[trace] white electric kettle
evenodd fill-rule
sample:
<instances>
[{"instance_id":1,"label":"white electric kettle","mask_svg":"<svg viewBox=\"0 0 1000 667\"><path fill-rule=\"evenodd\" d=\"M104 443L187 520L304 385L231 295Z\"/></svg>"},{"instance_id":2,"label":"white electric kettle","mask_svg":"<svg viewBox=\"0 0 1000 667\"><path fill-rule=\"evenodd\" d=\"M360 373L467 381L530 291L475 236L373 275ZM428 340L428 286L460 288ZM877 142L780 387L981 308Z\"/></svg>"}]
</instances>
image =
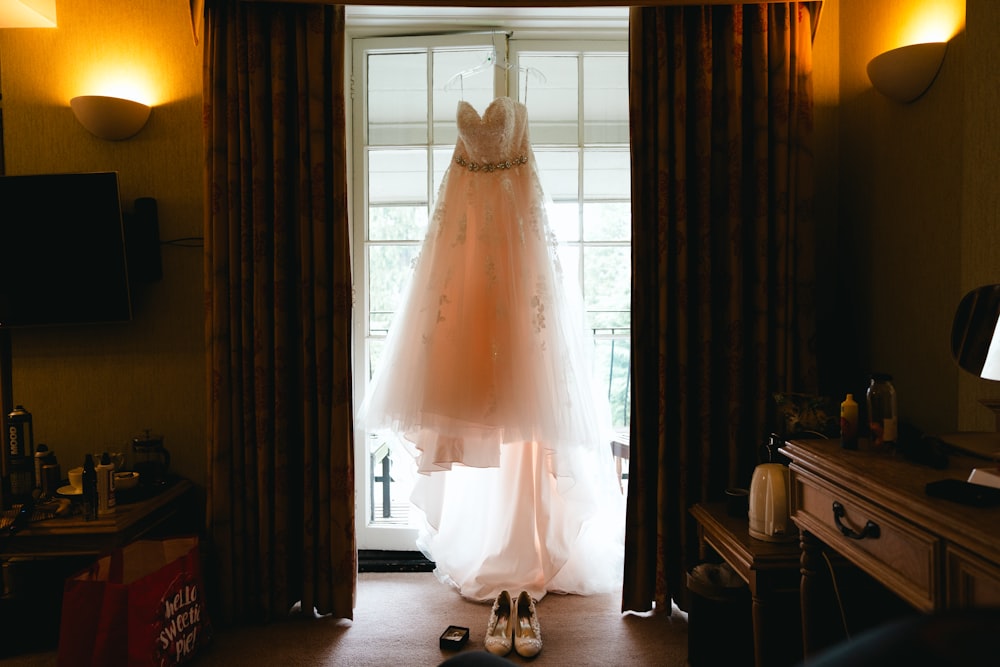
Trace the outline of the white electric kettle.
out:
<instances>
[{"instance_id":1,"label":"white electric kettle","mask_svg":"<svg viewBox=\"0 0 1000 667\"><path fill-rule=\"evenodd\" d=\"M797 528L790 519L789 490L789 472L787 467L780 463L763 463L756 467L752 477L749 495L749 533L751 537L772 542L784 542L793 541L798 538Z\"/></svg>"}]
</instances>

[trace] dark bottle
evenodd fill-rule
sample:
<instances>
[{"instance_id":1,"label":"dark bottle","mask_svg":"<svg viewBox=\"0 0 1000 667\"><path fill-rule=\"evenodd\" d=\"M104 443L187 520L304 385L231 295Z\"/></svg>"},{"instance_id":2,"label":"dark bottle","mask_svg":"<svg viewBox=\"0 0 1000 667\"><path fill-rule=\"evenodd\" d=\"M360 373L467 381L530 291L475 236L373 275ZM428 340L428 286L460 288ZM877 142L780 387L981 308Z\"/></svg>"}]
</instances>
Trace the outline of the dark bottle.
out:
<instances>
[{"instance_id":1,"label":"dark bottle","mask_svg":"<svg viewBox=\"0 0 1000 667\"><path fill-rule=\"evenodd\" d=\"M898 417L896 392L892 382L892 376L884 373L873 373L867 393L867 404L872 444L876 446L892 446L896 444L898 432Z\"/></svg>"},{"instance_id":2,"label":"dark bottle","mask_svg":"<svg viewBox=\"0 0 1000 667\"><path fill-rule=\"evenodd\" d=\"M97 473L95 463L92 454L86 454L83 467L82 482L82 495L83 511L85 520L93 520L97 518L98 498L98 494Z\"/></svg>"}]
</instances>

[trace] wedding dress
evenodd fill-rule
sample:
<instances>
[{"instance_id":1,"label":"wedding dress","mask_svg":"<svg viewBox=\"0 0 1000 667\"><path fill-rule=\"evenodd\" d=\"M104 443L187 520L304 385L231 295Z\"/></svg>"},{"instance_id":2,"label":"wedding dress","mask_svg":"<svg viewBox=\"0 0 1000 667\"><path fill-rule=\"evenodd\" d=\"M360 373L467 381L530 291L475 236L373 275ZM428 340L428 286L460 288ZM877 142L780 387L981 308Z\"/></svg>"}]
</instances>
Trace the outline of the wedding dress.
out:
<instances>
[{"instance_id":1,"label":"wedding dress","mask_svg":"<svg viewBox=\"0 0 1000 667\"><path fill-rule=\"evenodd\" d=\"M588 594L608 591L621 584L624 511L610 448L609 409L590 380L582 319L564 286L528 134L527 107L507 96L494 99L480 116L471 103L460 101L457 113L458 138L451 165L444 175L426 237L358 418L368 430L389 429L403 436L413 449L419 473L411 499L426 519L417 546L436 564L436 575L471 600L492 600L501 590L526 591L538 600L548 592Z\"/></svg>"}]
</instances>

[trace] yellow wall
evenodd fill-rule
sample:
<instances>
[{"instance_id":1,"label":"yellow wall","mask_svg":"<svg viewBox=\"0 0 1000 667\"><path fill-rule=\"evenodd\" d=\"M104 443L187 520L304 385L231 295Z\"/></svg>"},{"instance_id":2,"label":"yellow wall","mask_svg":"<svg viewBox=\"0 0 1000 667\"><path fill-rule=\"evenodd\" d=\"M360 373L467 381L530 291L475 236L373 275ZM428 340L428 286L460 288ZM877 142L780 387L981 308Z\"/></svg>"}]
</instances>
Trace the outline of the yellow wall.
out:
<instances>
[{"instance_id":1,"label":"yellow wall","mask_svg":"<svg viewBox=\"0 0 1000 667\"><path fill-rule=\"evenodd\" d=\"M927 432L992 427L992 416L973 398L1000 392L968 377L957 369L950 355L950 326L955 307L966 290L977 284L1000 282L1000 254L997 250L998 207L985 205L996 200L1000 182L986 157L1000 153L1000 135L985 110L996 104L998 2L978 0L960 0L840 0L840 86L838 116L840 146L839 215L842 237L840 306L848 321L843 333L846 341L858 344L853 390L864 388L864 372L879 370L894 374L902 418ZM867 61L883 51L920 40L930 41L951 39L939 75L924 96L909 104L894 103L873 89L866 74ZM920 30L929 26L939 33L920 37ZM994 64L989 71L978 63L983 57ZM977 385L973 390L958 392L968 382ZM982 255L973 263L969 255L975 251ZM982 95L989 88L992 105Z\"/></svg>"},{"instance_id":2,"label":"yellow wall","mask_svg":"<svg viewBox=\"0 0 1000 667\"><path fill-rule=\"evenodd\" d=\"M202 235L201 49L193 41L187 2L175 0L58 0L56 29L0 29L0 87L2 91L6 174L118 170L126 209L139 197L154 197L158 203L161 240ZM204 479L205 382L204 375L202 249L163 246L163 280L138 289L135 320L128 324L13 331L13 395L33 414L36 445L42 441L54 449L64 471L82 462L84 454L114 447L124 451L131 438L147 428L162 435L173 456L172 469L198 481ZM93 137L77 123L67 103L75 95L112 93L106 86L125 81L140 85L140 100L155 105L147 125L136 137L122 142L106 142Z\"/></svg>"}]
</instances>

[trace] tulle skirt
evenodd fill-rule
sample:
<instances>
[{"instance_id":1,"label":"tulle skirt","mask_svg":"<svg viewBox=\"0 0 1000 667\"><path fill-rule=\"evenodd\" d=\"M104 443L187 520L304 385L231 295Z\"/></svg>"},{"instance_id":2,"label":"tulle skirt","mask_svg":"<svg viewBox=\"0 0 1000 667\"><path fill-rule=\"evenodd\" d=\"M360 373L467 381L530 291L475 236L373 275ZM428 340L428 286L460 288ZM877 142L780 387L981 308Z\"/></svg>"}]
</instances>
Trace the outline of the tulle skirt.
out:
<instances>
[{"instance_id":1,"label":"tulle skirt","mask_svg":"<svg viewBox=\"0 0 1000 667\"><path fill-rule=\"evenodd\" d=\"M526 590L539 600L547 591L578 593L604 592L621 583L624 508L611 454L608 406L590 379L589 360L578 302L563 284L554 241L548 229L543 197L532 158L527 164L494 173L477 173L455 168L446 172L424 244L357 420L367 430L387 429L403 435L411 445L419 473L412 499L427 519L418 546L436 563L438 576L469 598L487 600L503 589Z\"/></svg>"}]
</instances>

